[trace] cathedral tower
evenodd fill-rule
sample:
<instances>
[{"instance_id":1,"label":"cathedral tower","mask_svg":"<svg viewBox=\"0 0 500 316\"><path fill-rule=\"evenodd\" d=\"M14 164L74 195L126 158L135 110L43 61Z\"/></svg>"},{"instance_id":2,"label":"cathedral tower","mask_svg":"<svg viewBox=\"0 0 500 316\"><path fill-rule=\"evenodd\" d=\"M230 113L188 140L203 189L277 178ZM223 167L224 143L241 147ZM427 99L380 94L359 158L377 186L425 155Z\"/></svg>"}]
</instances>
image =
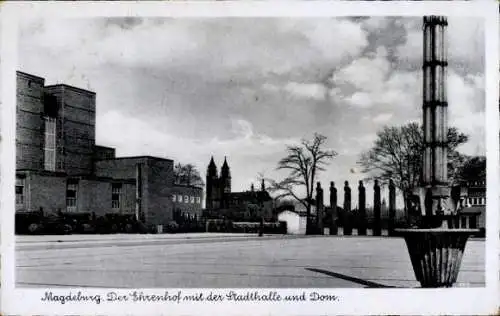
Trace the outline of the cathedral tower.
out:
<instances>
[{"instance_id":1,"label":"cathedral tower","mask_svg":"<svg viewBox=\"0 0 500 316\"><path fill-rule=\"evenodd\" d=\"M212 156L209 164L207 169L206 184L206 206L204 206L208 209L212 209L215 207L214 202L217 198L218 193L217 191L218 183L217 168L214 161L213 156Z\"/></svg>"},{"instance_id":2,"label":"cathedral tower","mask_svg":"<svg viewBox=\"0 0 500 316\"><path fill-rule=\"evenodd\" d=\"M224 193L231 193L231 180L230 169L227 162L226 158L225 157L221 170L221 184L223 192Z\"/></svg>"},{"instance_id":3,"label":"cathedral tower","mask_svg":"<svg viewBox=\"0 0 500 316\"><path fill-rule=\"evenodd\" d=\"M228 207L228 198L230 192L231 194L231 180L230 169L227 162L226 158L225 156L224 162L221 169L220 184L221 207L226 208Z\"/></svg>"}]
</instances>

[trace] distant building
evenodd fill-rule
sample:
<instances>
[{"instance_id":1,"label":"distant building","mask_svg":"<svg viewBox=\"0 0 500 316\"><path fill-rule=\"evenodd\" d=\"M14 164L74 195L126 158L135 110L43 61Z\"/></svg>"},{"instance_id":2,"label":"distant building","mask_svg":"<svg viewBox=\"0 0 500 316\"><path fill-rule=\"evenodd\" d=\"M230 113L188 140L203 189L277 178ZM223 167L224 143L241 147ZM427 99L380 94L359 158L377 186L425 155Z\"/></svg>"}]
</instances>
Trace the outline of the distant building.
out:
<instances>
[{"instance_id":1,"label":"distant building","mask_svg":"<svg viewBox=\"0 0 500 316\"><path fill-rule=\"evenodd\" d=\"M96 94L90 91L62 84L46 86L44 78L17 71L16 162L16 212L28 212L41 210L45 213L65 212L94 214L99 217L108 214L133 214L146 225L152 227L165 224L172 220L174 207L193 214L201 214L202 188L174 186L173 160L149 156L131 157L115 157L115 148L95 145Z\"/></svg>"},{"instance_id":2,"label":"distant building","mask_svg":"<svg viewBox=\"0 0 500 316\"><path fill-rule=\"evenodd\" d=\"M289 210L284 210L278 213L278 221L286 222L287 226L287 234L305 235L307 222L307 217L305 212L298 212L291 209L287 209Z\"/></svg>"},{"instance_id":3,"label":"distant building","mask_svg":"<svg viewBox=\"0 0 500 316\"><path fill-rule=\"evenodd\" d=\"M486 181L482 180L483 181L472 181L467 184L467 190L466 207L460 210L460 221L459 225L463 228L485 228L486 218Z\"/></svg>"},{"instance_id":4,"label":"distant building","mask_svg":"<svg viewBox=\"0 0 500 316\"><path fill-rule=\"evenodd\" d=\"M207 169L206 184L206 211L205 216L213 218L225 218L240 221L248 221L257 220L262 216L267 220L273 220L273 200L265 188L264 181L262 181L260 191L256 191L252 185L249 191L239 192L231 192L231 175L229 166L225 157L219 176L213 157L212 157Z\"/></svg>"},{"instance_id":5,"label":"distant building","mask_svg":"<svg viewBox=\"0 0 500 316\"><path fill-rule=\"evenodd\" d=\"M174 212L181 216L187 216L199 218L202 216L201 200L202 198L202 190L200 187L188 185L174 184L172 191L172 197Z\"/></svg>"}]
</instances>

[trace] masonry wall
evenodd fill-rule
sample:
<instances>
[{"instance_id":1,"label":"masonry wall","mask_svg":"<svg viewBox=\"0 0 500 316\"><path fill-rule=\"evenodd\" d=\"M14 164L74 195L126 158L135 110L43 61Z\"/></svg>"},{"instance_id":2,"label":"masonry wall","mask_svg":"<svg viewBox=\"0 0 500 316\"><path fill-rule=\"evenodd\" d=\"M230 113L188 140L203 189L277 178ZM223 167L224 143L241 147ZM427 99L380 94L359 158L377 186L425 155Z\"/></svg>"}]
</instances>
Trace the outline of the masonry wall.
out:
<instances>
[{"instance_id":1,"label":"masonry wall","mask_svg":"<svg viewBox=\"0 0 500 316\"><path fill-rule=\"evenodd\" d=\"M43 170L44 148L44 123L43 119L44 105L44 79L19 72L17 72L17 79L16 134L16 169Z\"/></svg>"},{"instance_id":2,"label":"masonry wall","mask_svg":"<svg viewBox=\"0 0 500 316\"><path fill-rule=\"evenodd\" d=\"M78 186L77 213L91 213L95 212L96 216L103 216L104 214L112 212L111 193L111 184L107 182L91 180L79 180Z\"/></svg>"},{"instance_id":3,"label":"masonry wall","mask_svg":"<svg viewBox=\"0 0 500 316\"><path fill-rule=\"evenodd\" d=\"M57 145L58 149L56 159L56 166L70 175L83 174L90 174L93 169L93 160L95 140L95 93L77 88L64 85L54 85L45 87L46 92L55 98L55 104L57 104Z\"/></svg>"},{"instance_id":4,"label":"masonry wall","mask_svg":"<svg viewBox=\"0 0 500 316\"><path fill-rule=\"evenodd\" d=\"M158 159L150 157L132 157L130 158L120 158L107 160L97 161L95 169L96 175L102 177L108 177L116 179L136 179L136 166L140 163L142 167L142 195L141 205L145 218L146 225L153 225L166 224L173 219L173 206L171 198L171 191L174 183L173 170L173 160Z\"/></svg>"},{"instance_id":5,"label":"masonry wall","mask_svg":"<svg viewBox=\"0 0 500 316\"><path fill-rule=\"evenodd\" d=\"M39 210L41 206L45 214L51 213L55 213L59 210L64 211L66 210L66 178L62 177L46 175L33 174L29 174L26 179L26 189L25 189L28 208L32 211Z\"/></svg>"},{"instance_id":6,"label":"masonry wall","mask_svg":"<svg viewBox=\"0 0 500 316\"><path fill-rule=\"evenodd\" d=\"M115 149L113 148L102 146L98 146L97 144L94 148L94 158L95 160L114 159L115 157Z\"/></svg>"},{"instance_id":7,"label":"masonry wall","mask_svg":"<svg viewBox=\"0 0 500 316\"><path fill-rule=\"evenodd\" d=\"M135 158L121 158L105 160L96 161L95 166L95 175L99 177L105 177L119 179L135 179L136 175L136 166L138 163L147 164L147 159L144 157L139 157Z\"/></svg>"},{"instance_id":8,"label":"masonry wall","mask_svg":"<svg viewBox=\"0 0 500 316\"><path fill-rule=\"evenodd\" d=\"M136 200L136 188L135 184L123 184L122 187L122 201L119 212L123 214L135 214Z\"/></svg>"},{"instance_id":9,"label":"masonry wall","mask_svg":"<svg viewBox=\"0 0 500 316\"><path fill-rule=\"evenodd\" d=\"M173 220L173 203L171 197L174 180L173 169L173 161L169 160L162 160L150 159L148 162L148 167L147 171L148 177L148 190L146 191L148 204L147 206L146 219L146 224L156 225L161 224L166 225L168 222Z\"/></svg>"}]
</instances>

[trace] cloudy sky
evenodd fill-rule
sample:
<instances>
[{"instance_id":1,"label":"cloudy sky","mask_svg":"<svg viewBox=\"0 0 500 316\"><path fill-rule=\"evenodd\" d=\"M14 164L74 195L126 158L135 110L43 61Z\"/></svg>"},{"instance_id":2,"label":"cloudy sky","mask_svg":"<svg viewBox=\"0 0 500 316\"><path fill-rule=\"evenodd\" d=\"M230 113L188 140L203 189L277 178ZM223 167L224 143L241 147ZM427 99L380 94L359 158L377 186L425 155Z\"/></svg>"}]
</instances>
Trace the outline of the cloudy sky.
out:
<instances>
[{"instance_id":1,"label":"cloudy sky","mask_svg":"<svg viewBox=\"0 0 500 316\"><path fill-rule=\"evenodd\" d=\"M152 155L195 164L204 176L211 154L219 165L228 156L235 191L248 189L259 173L275 178L283 177L274 170L277 162L284 154L286 145L320 132L329 138L326 146L340 153L320 178L324 183L334 179L339 187L345 179L353 186L365 176L358 171L356 162L361 152L370 148L377 132L385 125L400 125L412 121L421 121L421 85L422 43L421 18L373 18L215 18L207 19L183 18L105 18L31 21L21 25L19 41L19 70L46 78L46 84L65 83L97 92L96 142L101 145L116 147L118 156ZM484 127L484 31L481 19L465 18L449 18L449 82L450 124L470 135L470 142L459 149L466 154L485 154Z\"/></svg>"}]
</instances>

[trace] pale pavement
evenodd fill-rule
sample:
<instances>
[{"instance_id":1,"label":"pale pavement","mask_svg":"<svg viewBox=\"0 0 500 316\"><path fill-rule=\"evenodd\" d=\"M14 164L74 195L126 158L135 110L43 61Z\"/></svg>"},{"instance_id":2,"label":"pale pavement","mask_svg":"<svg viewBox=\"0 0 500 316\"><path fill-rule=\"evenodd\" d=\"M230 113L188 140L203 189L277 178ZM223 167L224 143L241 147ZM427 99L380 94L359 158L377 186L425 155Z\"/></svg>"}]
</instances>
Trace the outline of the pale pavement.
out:
<instances>
[{"instance_id":1,"label":"pale pavement","mask_svg":"<svg viewBox=\"0 0 500 316\"><path fill-rule=\"evenodd\" d=\"M418 287L403 238L372 237L296 236L265 236L260 238L253 234L190 234L166 235L120 235L16 236L16 277L17 287L95 287L118 288L225 288L258 287L262 288L347 287ZM468 241L456 287L481 287L485 285L484 267L485 253L485 241L472 239Z\"/></svg>"}]
</instances>

